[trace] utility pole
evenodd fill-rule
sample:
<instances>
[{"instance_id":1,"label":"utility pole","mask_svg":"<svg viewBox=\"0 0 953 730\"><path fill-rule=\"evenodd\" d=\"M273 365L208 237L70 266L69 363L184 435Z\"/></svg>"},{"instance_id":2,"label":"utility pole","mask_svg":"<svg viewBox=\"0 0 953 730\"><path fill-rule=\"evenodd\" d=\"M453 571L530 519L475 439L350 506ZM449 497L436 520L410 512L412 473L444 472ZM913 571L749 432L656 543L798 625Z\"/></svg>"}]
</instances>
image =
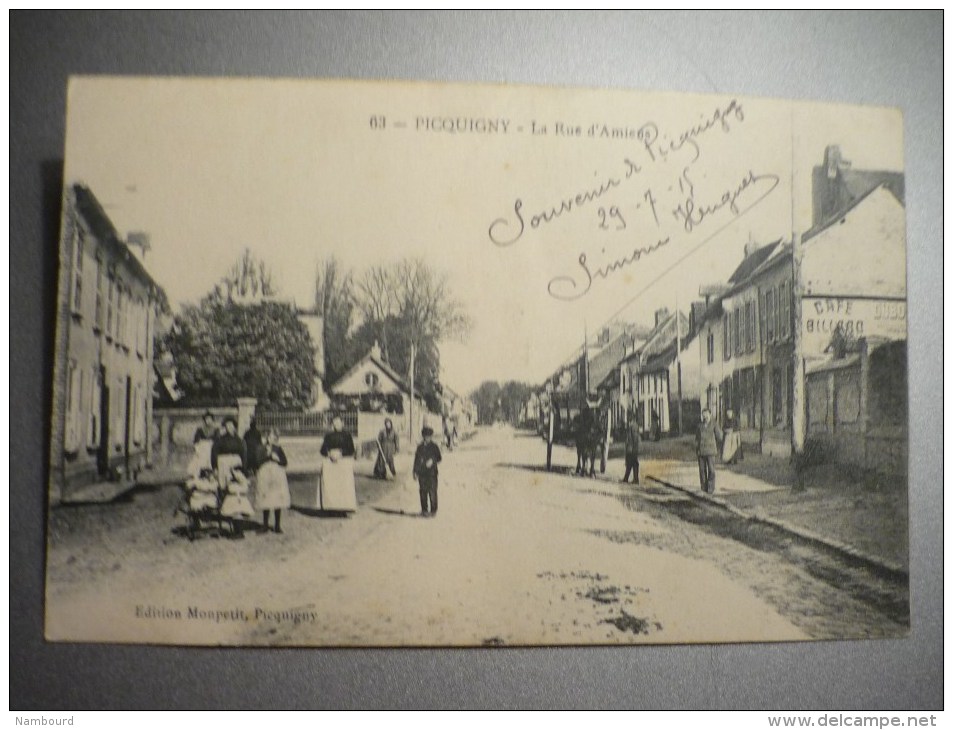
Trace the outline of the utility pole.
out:
<instances>
[{"instance_id":1,"label":"utility pole","mask_svg":"<svg viewBox=\"0 0 953 730\"><path fill-rule=\"evenodd\" d=\"M584 392L584 398L588 403L589 387L589 371L588 348L588 342L587 325L584 320L584 341L583 345L584 355L584 360L583 364L584 370L583 382Z\"/></svg>"},{"instance_id":2,"label":"utility pole","mask_svg":"<svg viewBox=\"0 0 953 730\"><path fill-rule=\"evenodd\" d=\"M678 434L680 437L683 433L683 416L682 369L680 355L681 346L680 345L680 318L678 304L678 298L676 292L675 301L676 351L676 360L678 399Z\"/></svg>"},{"instance_id":3,"label":"utility pole","mask_svg":"<svg viewBox=\"0 0 953 730\"><path fill-rule=\"evenodd\" d=\"M791 292L793 315L793 348L792 377L791 420L791 445L796 474L796 482L792 489L799 491L803 489L803 460L804 454L806 417L802 300L804 293L802 270L802 260L803 256L802 243L796 219L797 215L795 177L795 142L793 112L792 110L791 127L791 218L792 240L792 281Z\"/></svg>"},{"instance_id":4,"label":"utility pole","mask_svg":"<svg viewBox=\"0 0 953 730\"><path fill-rule=\"evenodd\" d=\"M549 419L547 439L547 446L546 467L547 471L551 471L552 463L552 453L554 438L555 410L555 395L556 387L555 376L546 382L546 390L549 396Z\"/></svg>"},{"instance_id":5,"label":"utility pole","mask_svg":"<svg viewBox=\"0 0 953 730\"><path fill-rule=\"evenodd\" d=\"M412 340L410 355L410 397L409 418L410 422L408 431L411 443L416 443L416 436L414 432L414 411L415 389L415 345Z\"/></svg>"},{"instance_id":6,"label":"utility pole","mask_svg":"<svg viewBox=\"0 0 953 730\"><path fill-rule=\"evenodd\" d=\"M791 411L791 439L792 453L796 464L800 466L804 452L806 433L804 355L802 301L804 290L802 276L802 262L803 254L801 236L795 231L792 237L792 300L794 321L793 336L793 352L792 375L793 381ZM803 486L800 482L800 468L799 471L799 488Z\"/></svg>"}]
</instances>

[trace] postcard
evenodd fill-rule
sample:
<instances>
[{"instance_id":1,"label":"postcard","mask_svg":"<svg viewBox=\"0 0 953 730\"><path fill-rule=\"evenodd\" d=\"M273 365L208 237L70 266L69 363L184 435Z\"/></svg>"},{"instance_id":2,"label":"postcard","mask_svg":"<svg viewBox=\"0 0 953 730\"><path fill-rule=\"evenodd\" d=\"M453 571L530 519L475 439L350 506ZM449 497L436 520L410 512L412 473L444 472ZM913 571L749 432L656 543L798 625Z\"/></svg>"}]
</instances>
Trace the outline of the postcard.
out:
<instances>
[{"instance_id":1,"label":"postcard","mask_svg":"<svg viewBox=\"0 0 953 730\"><path fill-rule=\"evenodd\" d=\"M226 646L534 646L798 641L898 637L909 633L905 200L902 117L900 110L743 97L596 89L333 80L75 77L69 83L52 396L45 625L49 641Z\"/></svg>"}]
</instances>

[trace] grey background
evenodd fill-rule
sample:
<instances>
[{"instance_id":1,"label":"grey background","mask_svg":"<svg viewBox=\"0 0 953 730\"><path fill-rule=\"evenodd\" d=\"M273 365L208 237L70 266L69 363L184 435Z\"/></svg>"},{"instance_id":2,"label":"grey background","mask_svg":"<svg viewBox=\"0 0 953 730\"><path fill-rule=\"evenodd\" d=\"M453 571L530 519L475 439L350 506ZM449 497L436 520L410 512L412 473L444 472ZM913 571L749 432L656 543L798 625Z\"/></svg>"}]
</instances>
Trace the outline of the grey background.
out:
<instances>
[{"instance_id":1,"label":"grey background","mask_svg":"<svg viewBox=\"0 0 953 730\"><path fill-rule=\"evenodd\" d=\"M942 709L942 351L942 12L842 13L657 12L543 13L325 12L304 13L10 13L11 241L10 705L12 709L299 708ZM81 74L339 77L499 82L704 92L898 106L905 120L911 430L910 484L912 633L906 640L757 645L550 649L398 650L267 650L44 644L42 631L44 538L57 235L67 76Z\"/></svg>"}]
</instances>

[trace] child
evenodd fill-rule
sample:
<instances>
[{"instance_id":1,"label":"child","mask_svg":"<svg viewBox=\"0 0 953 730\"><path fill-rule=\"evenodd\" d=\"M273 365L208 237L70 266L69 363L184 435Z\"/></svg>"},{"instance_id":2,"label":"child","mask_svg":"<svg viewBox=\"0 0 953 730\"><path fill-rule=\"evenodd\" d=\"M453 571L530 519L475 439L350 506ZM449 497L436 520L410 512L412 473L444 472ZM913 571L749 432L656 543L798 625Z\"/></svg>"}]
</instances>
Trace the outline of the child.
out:
<instances>
[{"instance_id":1,"label":"child","mask_svg":"<svg viewBox=\"0 0 953 730\"><path fill-rule=\"evenodd\" d=\"M423 442L417 448L414 461L413 476L419 483L422 516L435 516L438 506L437 492L438 484L438 469L437 465L441 460L441 453L437 444L432 441L433 429L425 426L422 431Z\"/></svg>"},{"instance_id":2,"label":"child","mask_svg":"<svg viewBox=\"0 0 953 730\"><path fill-rule=\"evenodd\" d=\"M274 533L282 534L281 521L281 509L291 507L290 493L285 468L287 464L287 458L279 443L279 435L277 429L271 429L264 442L265 454L263 462L259 467L257 477L256 495L257 507L263 511L263 531L268 532L270 512L273 508L275 514L274 527Z\"/></svg>"}]
</instances>

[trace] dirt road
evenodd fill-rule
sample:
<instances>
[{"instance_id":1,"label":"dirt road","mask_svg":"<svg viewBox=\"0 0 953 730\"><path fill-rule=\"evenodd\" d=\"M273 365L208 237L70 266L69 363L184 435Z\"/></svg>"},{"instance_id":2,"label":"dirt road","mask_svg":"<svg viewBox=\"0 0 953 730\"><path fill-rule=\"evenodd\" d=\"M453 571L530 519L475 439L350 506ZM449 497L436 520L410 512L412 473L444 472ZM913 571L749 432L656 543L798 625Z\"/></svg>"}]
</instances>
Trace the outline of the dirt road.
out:
<instances>
[{"instance_id":1,"label":"dirt road","mask_svg":"<svg viewBox=\"0 0 953 730\"><path fill-rule=\"evenodd\" d=\"M779 556L717 536L658 507L674 497L658 490L547 473L539 467L546 454L540 440L505 429L487 429L445 456L440 468L440 513L433 519L420 518L417 491L405 468L400 481L392 485L362 481L360 510L348 518L328 518L294 510L283 519L284 535L249 534L245 540L205 539L191 543L171 531L175 488L136 495L131 503L54 512L48 558L47 634L50 639L189 644L347 645L361 646L728 642L901 635L906 629ZM556 465L566 471L575 461L569 449L555 449Z\"/></svg>"}]
</instances>

